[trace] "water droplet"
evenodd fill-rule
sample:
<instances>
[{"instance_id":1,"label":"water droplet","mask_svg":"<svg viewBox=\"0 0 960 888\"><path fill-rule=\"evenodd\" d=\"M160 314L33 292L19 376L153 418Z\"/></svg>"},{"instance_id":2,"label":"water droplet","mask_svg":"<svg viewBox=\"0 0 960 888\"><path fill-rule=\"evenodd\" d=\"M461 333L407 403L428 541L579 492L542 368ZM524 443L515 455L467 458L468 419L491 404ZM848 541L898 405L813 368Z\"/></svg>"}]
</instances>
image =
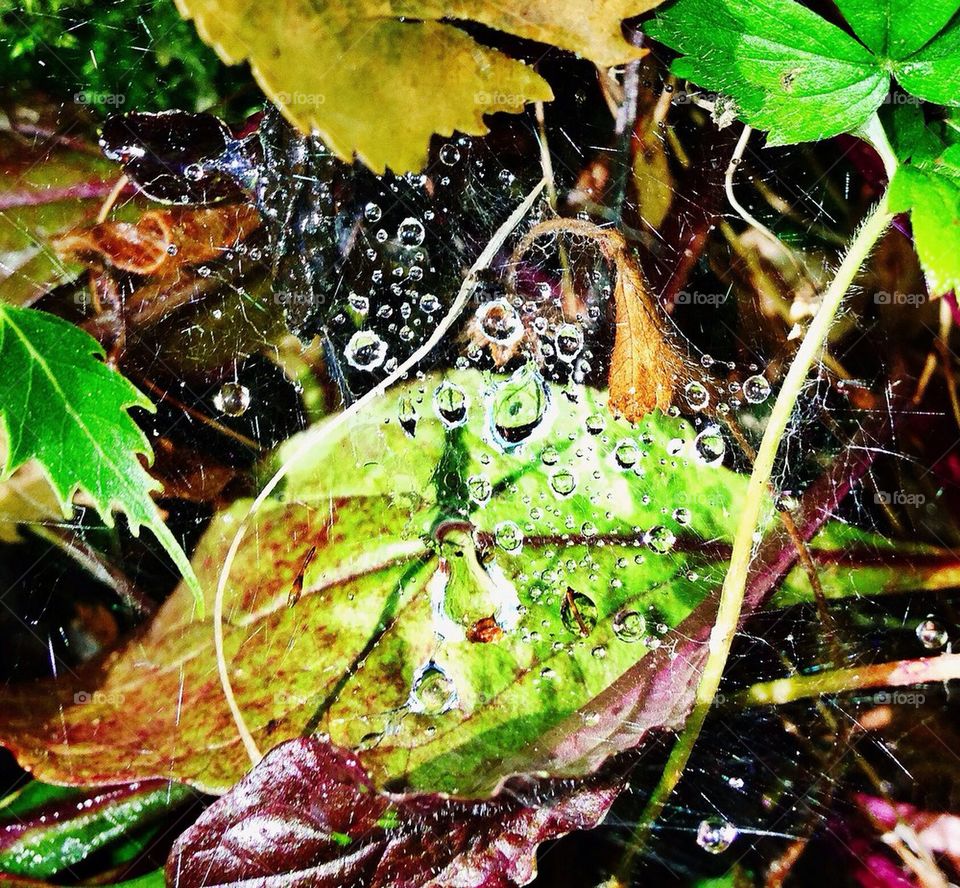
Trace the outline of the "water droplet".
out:
<instances>
[{"instance_id":1,"label":"water droplet","mask_svg":"<svg viewBox=\"0 0 960 888\"><path fill-rule=\"evenodd\" d=\"M572 472L564 468L562 468L555 471L550 477L550 485L554 492L563 498L573 493L576 487L576 479Z\"/></svg>"},{"instance_id":2,"label":"water droplet","mask_svg":"<svg viewBox=\"0 0 960 888\"><path fill-rule=\"evenodd\" d=\"M559 454L557 450L552 446L548 446L541 452L541 460L545 465L552 466L558 462Z\"/></svg>"},{"instance_id":3,"label":"water droplet","mask_svg":"<svg viewBox=\"0 0 960 888\"><path fill-rule=\"evenodd\" d=\"M671 551L676 541L676 536L669 528L658 525L648 530L644 535L643 539L645 544L652 550L661 554L665 554Z\"/></svg>"},{"instance_id":4,"label":"water droplet","mask_svg":"<svg viewBox=\"0 0 960 888\"><path fill-rule=\"evenodd\" d=\"M447 428L455 428L463 425L466 421L469 401L464 391L458 386L449 382L442 382L435 391L433 399L434 406L438 416Z\"/></svg>"},{"instance_id":5,"label":"water droplet","mask_svg":"<svg viewBox=\"0 0 960 888\"><path fill-rule=\"evenodd\" d=\"M364 218L371 223L375 223L379 221L382 216L382 211L379 205L373 202L368 202L364 208Z\"/></svg>"},{"instance_id":6,"label":"water droplet","mask_svg":"<svg viewBox=\"0 0 960 888\"><path fill-rule=\"evenodd\" d=\"M722 435L716 426L709 426L697 435L694 442L694 450L700 461L709 466L718 465L724 458L726 446Z\"/></svg>"},{"instance_id":7,"label":"water droplet","mask_svg":"<svg viewBox=\"0 0 960 888\"><path fill-rule=\"evenodd\" d=\"M646 620L642 614L634 610L624 609L616 614L613 621L613 629L616 636L622 641L629 643L634 643L642 640L646 632Z\"/></svg>"},{"instance_id":8,"label":"water droplet","mask_svg":"<svg viewBox=\"0 0 960 888\"><path fill-rule=\"evenodd\" d=\"M691 511L683 506L674 510L673 517L676 522L682 526L687 526L691 523L692 517Z\"/></svg>"},{"instance_id":9,"label":"water droplet","mask_svg":"<svg viewBox=\"0 0 960 888\"><path fill-rule=\"evenodd\" d=\"M555 338L555 343L558 357L565 362L573 362L577 356L582 350L584 345L582 332L579 327L572 324L563 324L558 328Z\"/></svg>"},{"instance_id":10,"label":"water droplet","mask_svg":"<svg viewBox=\"0 0 960 888\"><path fill-rule=\"evenodd\" d=\"M624 470L634 467L640 458L640 450L637 444L633 440L625 439L618 444L614 452L614 458L617 465Z\"/></svg>"},{"instance_id":11,"label":"water droplet","mask_svg":"<svg viewBox=\"0 0 960 888\"><path fill-rule=\"evenodd\" d=\"M493 343L504 346L509 346L519 341L523 334L523 326L520 318L515 309L505 299L498 299L481 306L477 313L477 321L484 336Z\"/></svg>"},{"instance_id":12,"label":"water droplet","mask_svg":"<svg viewBox=\"0 0 960 888\"><path fill-rule=\"evenodd\" d=\"M369 300L366 296L362 296L352 291L348 296L348 303L351 309L361 316L365 316L369 311Z\"/></svg>"},{"instance_id":13,"label":"water droplet","mask_svg":"<svg viewBox=\"0 0 960 888\"><path fill-rule=\"evenodd\" d=\"M568 588L561 606L561 619L564 626L570 633L583 637L587 637L596 625L598 615L597 608L593 600L585 594L575 592Z\"/></svg>"},{"instance_id":14,"label":"water droplet","mask_svg":"<svg viewBox=\"0 0 960 888\"><path fill-rule=\"evenodd\" d=\"M549 406L549 394L541 377L531 364L519 370L507 381L496 388L490 413L495 443L505 450L516 446L529 438L542 422Z\"/></svg>"},{"instance_id":15,"label":"water droplet","mask_svg":"<svg viewBox=\"0 0 960 888\"><path fill-rule=\"evenodd\" d=\"M401 427L407 435L411 437L415 436L418 415L410 396L402 396L399 401L398 406L398 420Z\"/></svg>"},{"instance_id":16,"label":"water droplet","mask_svg":"<svg viewBox=\"0 0 960 888\"><path fill-rule=\"evenodd\" d=\"M214 395L213 400L214 407L220 412L230 417L238 417L244 414L250 406L251 396L249 389L244 385L237 382L228 382L223 384L219 391Z\"/></svg>"},{"instance_id":17,"label":"water droplet","mask_svg":"<svg viewBox=\"0 0 960 888\"><path fill-rule=\"evenodd\" d=\"M924 620L919 623L916 629L916 634L918 639L924 647L930 650L940 649L947 643L949 636L947 631L940 622L934 615L928 615Z\"/></svg>"},{"instance_id":18,"label":"water droplet","mask_svg":"<svg viewBox=\"0 0 960 888\"><path fill-rule=\"evenodd\" d=\"M457 694L455 686L444 670L434 662L431 661L423 667L414 678L408 702L409 709L413 712L429 715L440 715L452 709L457 704Z\"/></svg>"},{"instance_id":19,"label":"water droplet","mask_svg":"<svg viewBox=\"0 0 960 888\"><path fill-rule=\"evenodd\" d=\"M594 413L587 417L586 424L587 431L592 435L597 435L602 433L606 426L606 417L601 413Z\"/></svg>"},{"instance_id":20,"label":"water droplet","mask_svg":"<svg viewBox=\"0 0 960 888\"><path fill-rule=\"evenodd\" d=\"M433 314L440 309L440 300L433 294L428 293L422 296L419 303L419 307L425 314Z\"/></svg>"},{"instance_id":21,"label":"water droplet","mask_svg":"<svg viewBox=\"0 0 960 888\"><path fill-rule=\"evenodd\" d=\"M607 655L607 651L606 647L602 646L595 646L591 652L593 657L597 659L604 659Z\"/></svg>"},{"instance_id":22,"label":"water droplet","mask_svg":"<svg viewBox=\"0 0 960 888\"><path fill-rule=\"evenodd\" d=\"M492 493L492 487L491 482L485 477L478 474L467 479L467 490L472 500L479 505L484 505L490 500Z\"/></svg>"},{"instance_id":23,"label":"water droplet","mask_svg":"<svg viewBox=\"0 0 960 888\"><path fill-rule=\"evenodd\" d=\"M697 832L697 844L706 851L712 854L720 854L728 849L738 836L738 830L731 822L717 818L709 818L704 820L699 824Z\"/></svg>"},{"instance_id":24,"label":"water droplet","mask_svg":"<svg viewBox=\"0 0 960 888\"><path fill-rule=\"evenodd\" d=\"M400 223L397 234L399 242L405 247L411 248L419 246L423 243L425 236L425 229L422 223L417 219L412 217L408 217Z\"/></svg>"},{"instance_id":25,"label":"water droplet","mask_svg":"<svg viewBox=\"0 0 960 888\"><path fill-rule=\"evenodd\" d=\"M447 143L439 150L439 157L442 163L448 166L453 166L457 164L461 157L459 149L453 144Z\"/></svg>"},{"instance_id":26,"label":"water droplet","mask_svg":"<svg viewBox=\"0 0 960 888\"><path fill-rule=\"evenodd\" d=\"M360 330L353 334L345 350L345 357L350 365L361 370L373 370L380 366L383 362L387 352L387 345L376 332L368 330Z\"/></svg>"},{"instance_id":27,"label":"water droplet","mask_svg":"<svg viewBox=\"0 0 960 888\"><path fill-rule=\"evenodd\" d=\"M710 399L709 393L706 387L701 383L694 381L688 383L685 387L684 391L688 406L695 411L699 411L708 406Z\"/></svg>"},{"instance_id":28,"label":"water droplet","mask_svg":"<svg viewBox=\"0 0 960 888\"><path fill-rule=\"evenodd\" d=\"M504 550L511 553L519 551L522 547L523 543L523 533L518 525L512 521L504 521L496 526L494 532L494 538L497 545Z\"/></svg>"},{"instance_id":29,"label":"water droplet","mask_svg":"<svg viewBox=\"0 0 960 888\"><path fill-rule=\"evenodd\" d=\"M753 404L760 404L767 400L771 392L771 387L767 380L762 376L758 375L754 375L745 380L743 387L743 394L747 402Z\"/></svg>"}]
</instances>

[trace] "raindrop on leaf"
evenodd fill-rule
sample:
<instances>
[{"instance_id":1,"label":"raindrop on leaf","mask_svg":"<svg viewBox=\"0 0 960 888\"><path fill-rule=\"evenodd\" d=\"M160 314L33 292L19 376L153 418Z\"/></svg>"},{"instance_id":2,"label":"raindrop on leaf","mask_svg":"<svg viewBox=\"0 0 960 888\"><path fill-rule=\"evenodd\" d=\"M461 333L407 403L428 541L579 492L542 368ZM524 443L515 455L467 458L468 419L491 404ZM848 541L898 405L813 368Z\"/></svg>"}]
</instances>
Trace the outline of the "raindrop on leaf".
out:
<instances>
[{"instance_id":1,"label":"raindrop on leaf","mask_svg":"<svg viewBox=\"0 0 960 888\"><path fill-rule=\"evenodd\" d=\"M468 399L464 391L458 386L449 382L442 382L435 391L433 399L434 406L438 416L447 428L455 428L463 425L467 421Z\"/></svg>"},{"instance_id":2,"label":"raindrop on leaf","mask_svg":"<svg viewBox=\"0 0 960 888\"><path fill-rule=\"evenodd\" d=\"M613 621L613 630L617 638L628 643L634 643L642 640L646 632L646 620L642 614L634 610L624 609L616 614Z\"/></svg>"},{"instance_id":3,"label":"raindrop on leaf","mask_svg":"<svg viewBox=\"0 0 960 888\"><path fill-rule=\"evenodd\" d=\"M440 715L452 709L457 704L457 694L455 686L445 671L434 662L430 662L415 675L408 702L409 709L413 712L429 715Z\"/></svg>"}]
</instances>

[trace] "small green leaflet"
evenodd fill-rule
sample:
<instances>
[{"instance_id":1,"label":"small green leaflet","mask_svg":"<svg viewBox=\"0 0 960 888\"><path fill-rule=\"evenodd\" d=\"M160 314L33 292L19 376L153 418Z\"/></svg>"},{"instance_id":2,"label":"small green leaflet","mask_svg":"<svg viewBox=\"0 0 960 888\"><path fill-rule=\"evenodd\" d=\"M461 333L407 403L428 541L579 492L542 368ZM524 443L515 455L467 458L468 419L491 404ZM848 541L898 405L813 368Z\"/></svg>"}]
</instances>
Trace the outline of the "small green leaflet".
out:
<instances>
[{"instance_id":1,"label":"small green leaflet","mask_svg":"<svg viewBox=\"0 0 960 888\"><path fill-rule=\"evenodd\" d=\"M0 415L9 448L0 477L5 478L33 457L41 463L67 517L70 513L72 495L78 487L85 491L108 526L113 526L112 507L124 511L134 534L143 524L153 532L169 554L202 605L199 582L184 552L166 525L149 493L161 486L143 467L137 455L153 456L149 442L127 412L133 406L153 411L150 401L114 369L102 361L103 350L94 339L71 324L45 312L0 304Z\"/></svg>"},{"instance_id":2,"label":"small green leaflet","mask_svg":"<svg viewBox=\"0 0 960 888\"><path fill-rule=\"evenodd\" d=\"M733 99L743 120L768 132L770 145L820 140L845 132L856 133L884 101L894 76L902 88L918 98L947 105L960 105L960 0L930 0L922 4L908 0L838 0L839 7L860 41L794 0L678 0L647 24L649 35L681 53L673 67L675 74Z\"/></svg>"},{"instance_id":3,"label":"small green leaflet","mask_svg":"<svg viewBox=\"0 0 960 888\"><path fill-rule=\"evenodd\" d=\"M890 186L890 205L893 212L910 212L916 249L925 273L929 292L935 296L960 289L960 144L948 144L956 139L956 134L950 127L939 124L927 125L919 108L904 106L897 108L886 123L895 151L900 162Z\"/></svg>"}]
</instances>

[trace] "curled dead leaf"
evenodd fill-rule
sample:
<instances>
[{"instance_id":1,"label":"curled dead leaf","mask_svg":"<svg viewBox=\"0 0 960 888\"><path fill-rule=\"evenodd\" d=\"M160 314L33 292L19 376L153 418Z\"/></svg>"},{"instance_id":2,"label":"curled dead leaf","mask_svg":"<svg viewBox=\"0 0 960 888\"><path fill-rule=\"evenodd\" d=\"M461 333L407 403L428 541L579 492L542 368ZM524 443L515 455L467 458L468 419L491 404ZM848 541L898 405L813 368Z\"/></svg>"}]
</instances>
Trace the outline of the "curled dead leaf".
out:
<instances>
[{"instance_id":1,"label":"curled dead leaf","mask_svg":"<svg viewBox=\"0 0 960 888\"><path fill-rule=\"evenodd\" d=\"M135 222L107 222L72 229L54 240L53 245L61 258L91 264L104 262L118 269L142 275L169 275L179 268L217 259L225 250L242 242L260 225L259 215L252 206L245 204L232 204L213 207L191 208L176 208L148 211Z\"/></svg>"},{"instance_id":2,"label":"curled dead leaf","mask_svg":"<svg viewBox=\"0 0 960 888\"><path fill-rule=\"evenodd\" d=\"M638 267L623 236L613 229L601 228L592 223L573 219L552 219L535 226L517 247L511 264L514 268L538 238L551 233L562 232L596 242L602 254L617 270L613 294L616 319L616 328L608 378L609 393L608 406L613 415L635 423L654 410L665 411L671 404L677 382L688 373L687 363L668 333L667 320L648 291Z\"/></svg>"}]
</instances>

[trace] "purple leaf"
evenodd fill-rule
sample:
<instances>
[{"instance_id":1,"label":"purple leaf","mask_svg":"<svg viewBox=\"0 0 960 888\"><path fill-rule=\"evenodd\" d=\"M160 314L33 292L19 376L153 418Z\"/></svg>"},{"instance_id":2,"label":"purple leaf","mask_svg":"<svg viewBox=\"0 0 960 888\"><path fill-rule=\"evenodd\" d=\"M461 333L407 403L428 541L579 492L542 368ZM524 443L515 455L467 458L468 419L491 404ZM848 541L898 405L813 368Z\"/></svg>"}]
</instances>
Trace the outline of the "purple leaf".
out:
<instances>
[{"instance_id":1,"label":"purple leaf","mask_svg":"<svg viewBox=\"0 0 960 888\"><path fill-rule=\"evenodd\" d=\"M167 864L167 883L178 888L207 888L211 886L345 888L500 888L527 884L536 875L535 852L541 842L596 825L605 815L620 789L600 776L584 782L514 779L496 796L481 802L452 800L439 794L396 795L377 791L356 756L313 737L287 741L270 752L253 771L213 805L176 841Z\"/></svg>"}]
</instances>

